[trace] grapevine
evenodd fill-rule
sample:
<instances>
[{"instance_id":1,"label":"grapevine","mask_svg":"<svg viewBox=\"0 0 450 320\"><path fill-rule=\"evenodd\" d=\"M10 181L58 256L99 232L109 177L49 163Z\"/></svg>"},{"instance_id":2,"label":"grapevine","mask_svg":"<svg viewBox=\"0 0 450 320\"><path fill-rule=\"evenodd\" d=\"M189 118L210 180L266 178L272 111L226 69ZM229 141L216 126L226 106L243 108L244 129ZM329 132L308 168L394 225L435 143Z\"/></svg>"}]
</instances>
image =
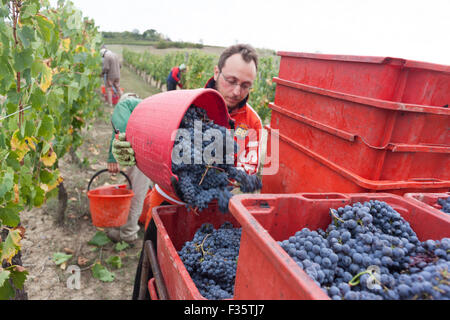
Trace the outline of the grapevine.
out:
<instances>
[{"instance_id":1,"label":"grapevine","mask_svg":"<svg viewBox=\"0 0 450 320\"><path fill-rule=\"evenodd\" d=\"M87 121L99 115L100 102L97 91L100 85L100 77L101 59L98 52L101 37L93 21L82 17L82 13L74 7L70 1L58 1L58 8L51 8L48 1L31 0L25 1L17 0L0 2L0 106L0 208L0 231L7 230L8 234L0 239L0 260L4 269L0 268L0 299L10 299L14 297L14 287L22 288L28 273L24 268L11 264L14 256L20 252L22 235L19 212L41 206L50 197L57 195L63 180L58 168L58 162L71 148L75 150L82 144L81 130L87 125Z\"/></svg>"}]
</instances>

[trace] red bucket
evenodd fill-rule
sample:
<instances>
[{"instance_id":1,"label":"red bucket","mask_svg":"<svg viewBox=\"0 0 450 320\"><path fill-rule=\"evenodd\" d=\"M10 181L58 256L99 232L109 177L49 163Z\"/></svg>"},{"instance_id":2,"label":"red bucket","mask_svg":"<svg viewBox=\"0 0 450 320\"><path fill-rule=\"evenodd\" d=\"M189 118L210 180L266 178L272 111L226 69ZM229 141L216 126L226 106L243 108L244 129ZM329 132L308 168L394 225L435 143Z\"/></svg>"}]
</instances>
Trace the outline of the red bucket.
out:
<instances>
[{"instance_id":1,"label":"red bucket","mask_svg":"<svg viewBox=\"0 0 450 320\"><path fill-rule=\"evenodd\" d=\"M136 165L143 173L155 183L159 185L164 189L170 191L174 191L171 182L171 176L177 177L172 172L172 151L176 132L188 108L193 104L206 110L208 117L213 120L217 124L230 129L230 119L226 104L223 98L216 90L210 89L193 89L191 90L176 90L160 93L149 97L140 102L133 111L128 121L126 131L126 138L130 143L135 153Z\"/></svg>"},{"instance_id":2,"label":"red bucket","mask_svg":"<svg viewBox=\"0 0 450 320\"><path fill-rule=\"evenodd\" d=\"M95 177L104 172L108 171L106 168L97 172L91 179L89 183L87 195L89 199L89 204L93 225L97 227L118 227L126 224L128 217L132 198L135 195L131 189L131 183L128 177L124 172L120 171L120 173L126 177L130 185L130 189L126 189L124 185L117 185L105 186L90 190L90 186Z\"/></svg>"},{"instance_id":3,"label":"red bucket","mask_svg":"<svg viewBox=\"0 0 450 320\"><path fill-rule=\"evenodd\" d=\"M119 101L120 97L116 94L112 88L110 88L110 89L112 93L112 101L113 105L116 105ZM104 85L101 86L101 91L105 101L107 102L107 98L106 89ZM121 88L122 91L125 89Z\"/></svg>"}]
</instances>

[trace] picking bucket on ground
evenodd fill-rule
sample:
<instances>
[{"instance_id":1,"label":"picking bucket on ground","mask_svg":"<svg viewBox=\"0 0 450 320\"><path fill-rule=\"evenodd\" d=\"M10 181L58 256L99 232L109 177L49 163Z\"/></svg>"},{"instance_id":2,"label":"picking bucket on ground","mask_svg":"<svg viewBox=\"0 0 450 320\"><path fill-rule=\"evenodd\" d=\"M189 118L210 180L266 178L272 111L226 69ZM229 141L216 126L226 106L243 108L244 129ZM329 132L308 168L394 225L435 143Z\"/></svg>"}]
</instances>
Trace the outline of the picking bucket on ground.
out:
<instances>
[{"instance_id":1,"label":"picking bucket on ground","mask_svg":"<svg viewBox=\"0 0 450 320\"><path fill-rule=\"evenodd\" d=\"M120 98L119 95L114 92L113 88L110 88L110 89L112 93L112 101L113 105L116 105L118 102ZM106 88L103 84L101 87L102 94L105 100L106 102L107 100ZM122 90L123 92L123 88L121 88Z\"/></svg>"},{"instance_id":2,"label":"picking bucket on ground","mask_svg":"<svg viewBox=\"0 0 450 320\"><path fill-rule=\"evenodd\" d=\"M88 185L88 190L87 195L89 199L89 204L93 225L99 227L118 227L124 225L127 221L131 204L131 200L134 195L129 177L122 171L119 172L126 177L130 188L128 190L124 184L120 184L99 187L92 190L89 189L94 179L102 173L107 172L107 169L102 169L93 175Z\"/></svg>"}]
</instances>

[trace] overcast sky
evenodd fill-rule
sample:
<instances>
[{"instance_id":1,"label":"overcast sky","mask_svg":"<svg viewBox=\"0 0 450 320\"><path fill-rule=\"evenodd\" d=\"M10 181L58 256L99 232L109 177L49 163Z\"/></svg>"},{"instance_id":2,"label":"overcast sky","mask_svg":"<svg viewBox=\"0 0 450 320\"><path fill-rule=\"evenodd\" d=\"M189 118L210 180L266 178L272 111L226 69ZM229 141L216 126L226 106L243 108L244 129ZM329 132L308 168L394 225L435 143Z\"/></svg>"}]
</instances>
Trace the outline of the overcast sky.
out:
<instances>
[{"instance_id":1,"label":"overcast sky","mask_svg":"<svg viewBox=\"0 0 450 320\"><path fill-rule=\"evenodd\" d=\"M333 54L388 56L450 65L450 0L280 0L259 1L247 0L156 0L73 0L74 4L87 16L94 19L101 31L125 31L154 29L174 40L197 42L201 41L206 45L226 46L239 42L249 43L258 48L269 48L278 51L317 52Z\"/></svg>"}]
</instances>

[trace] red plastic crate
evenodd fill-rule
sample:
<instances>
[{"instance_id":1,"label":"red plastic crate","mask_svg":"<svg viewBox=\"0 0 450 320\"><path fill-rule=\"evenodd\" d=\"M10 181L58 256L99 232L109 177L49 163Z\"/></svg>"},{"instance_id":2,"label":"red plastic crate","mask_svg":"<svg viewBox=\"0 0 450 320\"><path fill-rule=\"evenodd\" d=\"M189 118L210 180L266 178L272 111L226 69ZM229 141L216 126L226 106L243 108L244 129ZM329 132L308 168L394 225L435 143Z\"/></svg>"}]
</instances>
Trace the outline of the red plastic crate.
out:
<instances>
[{"instance_id":1,"label":"red plastic crate","mask_svg":"<svg viewBox=\"0 0 450 320\"><path fill-rule=\"evenodd\" d=\"M436 213L437 214L444 214L442 215L450 216L450 215L445 213L446 212L441 211L442 208L437 202L439 198L446 198L450 197L450 192L445 192L447 193L408 193L403 196L412 202L416 203L421 206L425 206L428 209Z\"/></svg>"},{"instance_id":2,"label":"red plastic crate","mask_svg":"<svg viewBox=\"0 0 450 320\"><path fill-rule=\"evenodd\" d=\"M232 223L234 227L240 227L236 220L230 213L224 214L219 211L216 204L212 203L208 208L197 214L190 212L183 206L177 206L171 205L155 207L152 212L152 216L156 225L157 231L157 257L165 284L167 289L168 295L171 300L207 300L200 293L180 258L177 252L182 249L185 242L192 240L196 231L205 223L211 223L217 230L224 222L228 221Z\"/></svg>"},{"instance_id":3,"label":"red plastic crate","mask_svg":"<svg viewBox=\"0 0 450 320\"><path fill-rule=\"evenodd\" d=\"M291 52L278 52L280 63L279 77L288 80L326 89L383 100L422 105L441 106L448 104L450 100L450 66L389 57L338 55L318 54Z\"/></svg>"},{"instance_id":4,"label":"red plastic crate","mask_svg":"<svg viewBox=\"0 0 450 320\"><path fill-rule=\"evenodd\" d=\"M430 179L424 179L420 178L405 180L373 180L365 178L348 169L342 167L281 133L277 133L268 126L266 126L269 142L272 136L279 138L279 171L274 175L266 175L264 167L262 181L263 184L262 193L285 193L308 192L333 192L352 193L383 192L394 193L400 195L411 192L448 192L450 189L450 180L445 180L436 178ZM267 154L272 156L271 143L267 143Z\"/></svg>"},{"instance_id":5,"label":"red plastic crate","mask_svg":"<svg viewBox=\"0 0 450 320\"><path fill-rule=\"evenodd\" d=\"M278 129L280 133L330 161L366 179L375 180L406 180L416 178L437 178L443 180L450 180L450 146L420 145L388 143L385 147L372 147L364 139L350 132L344 131L290 111L273 103L269 105L272 110L271 123L271 129Z\"/></svg>"},{"instance_id":6,"label":"red plastic crate","mask_svg":"<svg viewBox=\"0 0 450 320\"><path fill-rule=\"evenodd\" d=\"M450 121L450 109L448 108L401 103L369 98L364 96L358 96L311 86L275 77L276 87L274 105L291 114L314 121L337 131L343 131L354 137L362 140L369 146L377 148L383 148L390 144L404 144L413 145L425 149L429 147L439 147L450 148L450 133L448 129ZM271 121L273 128L283 127L284 123L278 123Z\"/></svg>"},{"instance_id":7,"label":"red plastic crate","mask_svg":"<svg viewBox=\"0 0 450 320\"><path fill-rule=\"evenodd\" d=\"M280 246L277 242L287 239L298 231L306 227L311 230L324 229L331 223L329 209L371 200L377 200L384 201L394 208L404 219L408 221L420 240L433 239L435 240L450 236L450 218L433 212L402 197L391 194L348 194L330 193L326 194L310 193L300 194L246 194L234 196L230 202L230 210L242 227L242 236L235 283L235 299L306 299L323 300L329 298Z\"/></svg>"}]
</instances>

